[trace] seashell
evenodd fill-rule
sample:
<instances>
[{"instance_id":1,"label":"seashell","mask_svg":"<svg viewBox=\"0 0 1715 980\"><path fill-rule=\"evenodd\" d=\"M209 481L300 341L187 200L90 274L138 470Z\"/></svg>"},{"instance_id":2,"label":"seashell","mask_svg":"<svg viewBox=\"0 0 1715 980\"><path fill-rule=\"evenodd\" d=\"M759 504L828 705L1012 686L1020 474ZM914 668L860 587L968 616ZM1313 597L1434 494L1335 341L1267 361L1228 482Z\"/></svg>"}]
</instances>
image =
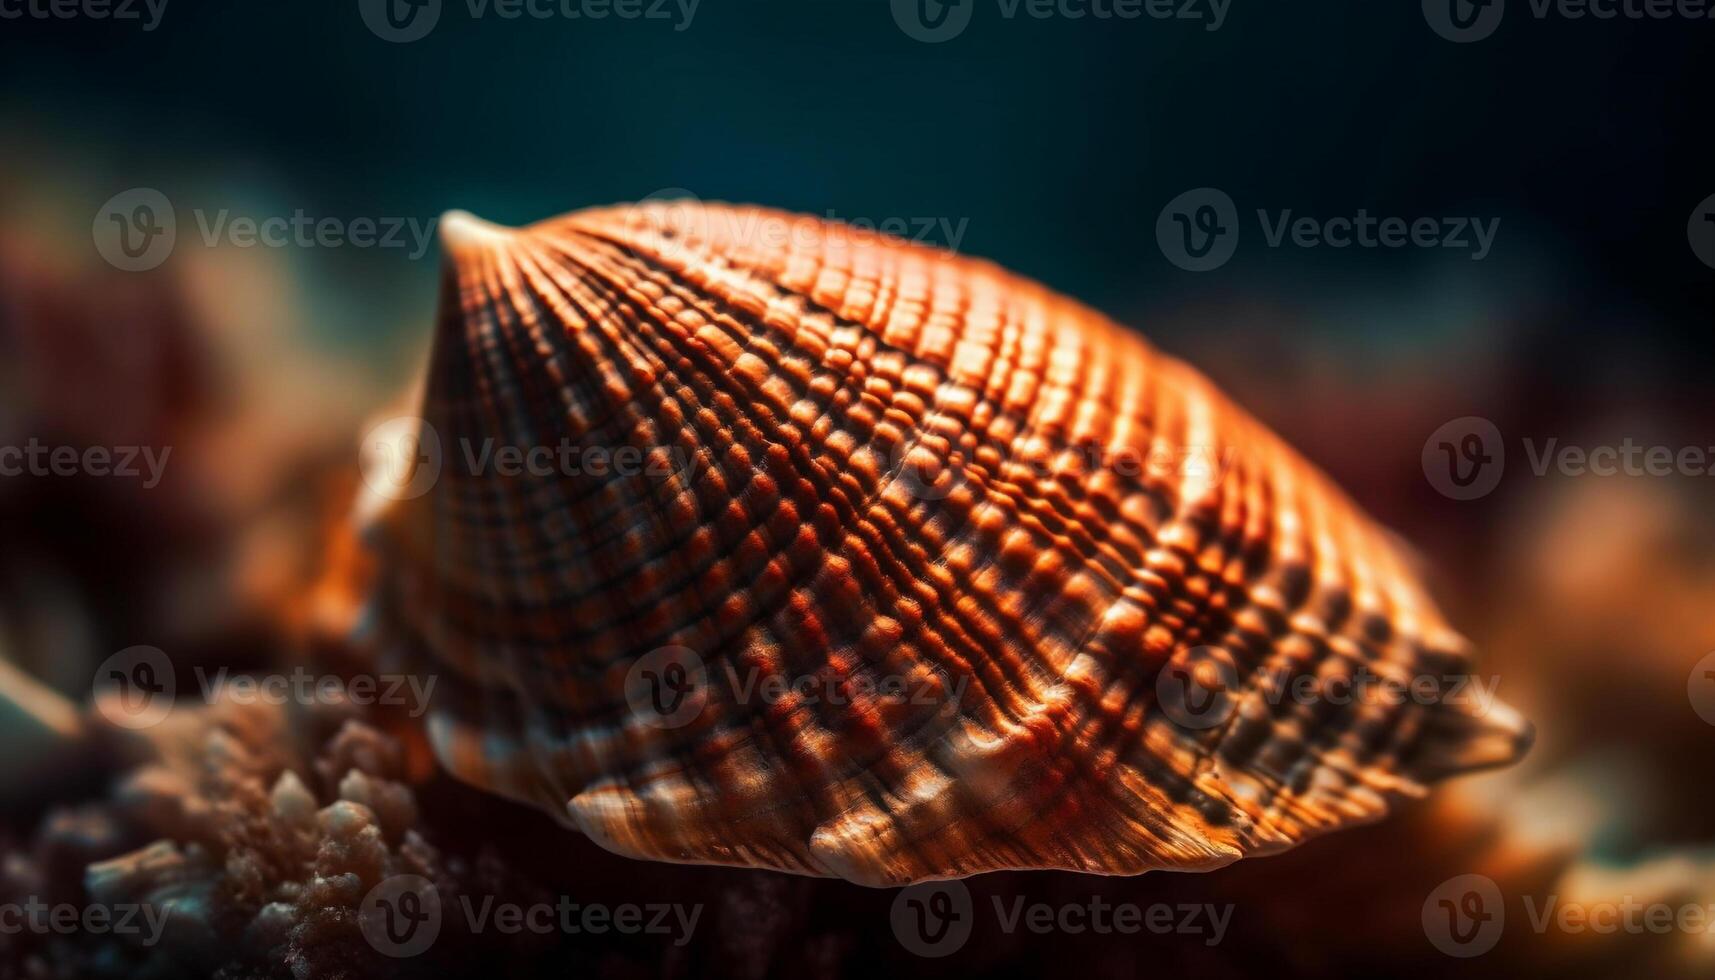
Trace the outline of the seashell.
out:
<instances>
[{"instance_id":1,"label":"seashell","mask_svg":"<svg viewBox=\"0 0 1715 980\"><path fill-rule=\"evenodd\" d=\"M690 202L596 209L510 231L455 212L442 221L448 260L423 407L422 453L441 473L389 508L381 528L382 609L415 669L438 676L429 732L439 758L459 778L544 808L610 850L642 859L774 868L883 886L1003 869L1056 868L1111 874L1210 869L1380 815L1442 776L1517 760L1530 728L1512 709L1443 696L1388 702L1270 697L1271 684L1468 673L1472 654L1428 599L1398 547L1323 476L1195 372L1092 310L987 263L785 212ZM505 446L567 450L549 475L470 465ZM564 466L602 449L613 465ZM1195 717L1214 698L1227 707L1212 723Z\"/></svg>"}]
</instances>

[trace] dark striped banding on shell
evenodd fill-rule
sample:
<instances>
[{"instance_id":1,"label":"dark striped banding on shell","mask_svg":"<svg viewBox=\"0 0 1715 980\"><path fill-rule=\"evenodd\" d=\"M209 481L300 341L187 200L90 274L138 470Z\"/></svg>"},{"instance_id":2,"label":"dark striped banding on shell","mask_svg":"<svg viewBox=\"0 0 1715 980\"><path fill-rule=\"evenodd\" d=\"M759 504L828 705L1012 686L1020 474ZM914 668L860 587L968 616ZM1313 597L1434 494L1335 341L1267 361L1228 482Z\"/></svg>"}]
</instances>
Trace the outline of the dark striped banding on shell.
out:
<instances>
[{"instance_id":1,"label":"dark striped banding on shell","mask_svg":"<svg viewBox=\"0 0 1715 980\"><path fill-rule=\"evenodd\" d=\"M422 415L441 444L441 474L426 493L391 505L383 524L384 612L418 670L438 675L430 732L442 761L462 779L543 806L610 849L640 858L767 867L887 885L1008 868L1062 868L1104 873L1213 868L1384 814L1389 799L1456 772L1514 761L1528 742L1528 724L1503 705L1428 684L1471 674L1468 645L1446 625L1397 547L1328 480L1190 369L1086 307L987 263L781 212L691 202L590 210L513 231L454 214L443 221L447 274ZM1407 698L1336 694L1369 678L1417 685ZM500 465L505 446L530 451L523 473Z\"/></svg>"}]
</instances>

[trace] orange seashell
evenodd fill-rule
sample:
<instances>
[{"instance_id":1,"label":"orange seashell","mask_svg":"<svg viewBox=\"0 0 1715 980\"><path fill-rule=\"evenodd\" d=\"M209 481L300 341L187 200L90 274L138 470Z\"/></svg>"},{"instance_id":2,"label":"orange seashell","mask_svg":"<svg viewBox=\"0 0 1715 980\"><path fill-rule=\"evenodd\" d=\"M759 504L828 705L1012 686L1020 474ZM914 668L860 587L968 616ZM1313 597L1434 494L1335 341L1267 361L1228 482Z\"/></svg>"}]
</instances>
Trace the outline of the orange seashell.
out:
<instances>
[{"instance_id":1,"label":"orange seashell","mask_svg":"<svg viewBox=\"0 0 1715 980\"><path fill-rule=\"evenodd\" d=\"M1473 704L1445 687L1394 697L1413 681L1467 675L1471 653L1438 613L1394 544L1322 475L1188 368L1091 310L992 265L809 218L753 208L663 203L586 211L512 231L454 213L442 223L449 263L422 415L439 444L439 475L390 508L384 523L384 608L419 670L439 675L430 733L440 759L462 779L544 807L612 851L658 860L767 867L885 886L1014 867L1111 873L1209 869L1385 813L1389 799L1456 772L1515 761L1529 742L1529 725L1503 704Z\"/></svg>"}]
</instances>

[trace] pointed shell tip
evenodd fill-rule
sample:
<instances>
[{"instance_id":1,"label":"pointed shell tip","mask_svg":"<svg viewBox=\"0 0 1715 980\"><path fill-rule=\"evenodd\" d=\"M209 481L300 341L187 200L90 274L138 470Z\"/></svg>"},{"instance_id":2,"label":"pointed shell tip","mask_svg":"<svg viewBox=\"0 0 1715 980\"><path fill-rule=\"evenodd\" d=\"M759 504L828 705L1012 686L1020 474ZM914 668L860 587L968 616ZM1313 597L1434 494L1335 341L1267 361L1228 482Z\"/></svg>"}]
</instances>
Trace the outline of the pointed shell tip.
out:
<instances>
[{"instance_id":1,"label":"pointed shell tip","mask_svg":"<svg viewBox=\"0 0 1715 980\"><path fill-rule=\"evenodd\" d=\"M462 250L501 240L510 234L511 229L482 219L466 211L456 209L447 211L441 218L439 225L441 241L449 252Z\"/></svg>"}]
</instances>

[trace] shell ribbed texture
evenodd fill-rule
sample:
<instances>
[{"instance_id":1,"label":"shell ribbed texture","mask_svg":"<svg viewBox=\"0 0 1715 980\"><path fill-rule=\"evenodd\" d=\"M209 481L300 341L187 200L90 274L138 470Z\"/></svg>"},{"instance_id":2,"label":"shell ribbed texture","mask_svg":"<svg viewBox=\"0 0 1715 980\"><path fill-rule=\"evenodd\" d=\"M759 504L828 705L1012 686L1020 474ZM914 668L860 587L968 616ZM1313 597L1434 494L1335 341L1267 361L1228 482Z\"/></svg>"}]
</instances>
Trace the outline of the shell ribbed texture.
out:
<instances>
[{"instance_id":1,"label":"shell ribbed texture","mask_svg":"<svg viewBox=\"0 0 1715 980\"><path fill-rule=\"evenodd\" d=\"M1390 538L1312 467L1188 368L1090 309L990 264L778 211L669 202L585 211L515 231L449 218L447 275L423 414L445 447L446 467L430 493L395 506L386 526L386 605L419 669L440 675L430 732L442 761L463 779L544 807L614 851L650 859L769 867L884 886L1005 868L1061 868L1107 873L1211 868L1385 813L1389 799L1461 770L1510 762L1524 749L1529 726L1503 705L1298 703L1263 696L1267 678L1469 673L1468 645L1446 625ZM1162 669L1195 648L1231 667L1231 716L1209 728L1180 724L1160 702ZM600 448L621 464L531 477L470 472L462 446ZM669 725L637 708L638 666L664 647L692 666L698 710ZM792 681L783 694L764 696L767 677Z\"/></svg>"}]
</instances>

